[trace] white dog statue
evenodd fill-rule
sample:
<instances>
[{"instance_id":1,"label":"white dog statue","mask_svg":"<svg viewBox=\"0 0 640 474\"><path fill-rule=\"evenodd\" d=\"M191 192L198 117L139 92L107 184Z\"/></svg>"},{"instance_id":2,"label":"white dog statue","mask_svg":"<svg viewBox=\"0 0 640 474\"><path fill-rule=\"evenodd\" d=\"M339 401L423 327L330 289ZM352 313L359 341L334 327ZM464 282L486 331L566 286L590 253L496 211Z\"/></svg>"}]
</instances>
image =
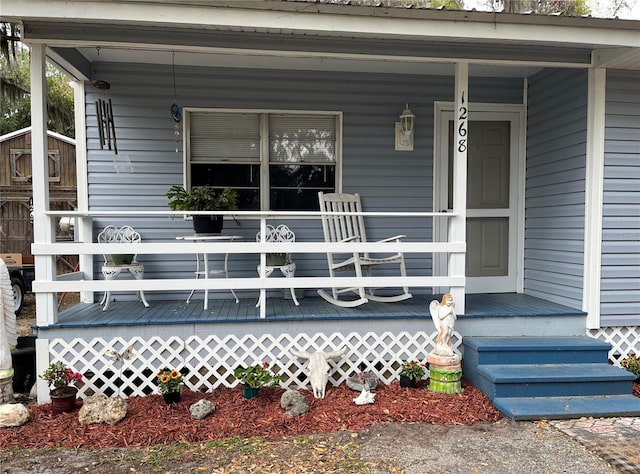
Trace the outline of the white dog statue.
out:
<instances>
[{"instance_id":1,"label":"white dog statue","mask_svg":"<svg viewBox=\"0 0 640 474\"><path fill-rule=\"evenodd\" d=\"M296 357L308 360L308 375L313 392L315 398L324 398L329 375L330 366L327 360L336 358L343 355L346 351L346 347L336 351L326 352L316 352L312 353L292 350L290 353Z\"/></svg>"}]
</instances>

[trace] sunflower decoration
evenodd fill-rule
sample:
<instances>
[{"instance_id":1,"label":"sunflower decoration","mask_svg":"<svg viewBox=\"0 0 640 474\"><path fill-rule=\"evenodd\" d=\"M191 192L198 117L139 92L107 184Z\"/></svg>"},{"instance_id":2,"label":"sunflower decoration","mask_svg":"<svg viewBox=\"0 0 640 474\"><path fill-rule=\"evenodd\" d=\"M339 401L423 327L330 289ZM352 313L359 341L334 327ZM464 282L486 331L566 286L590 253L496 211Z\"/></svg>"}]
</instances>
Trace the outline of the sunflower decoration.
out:
<instances>
[{"instance_id":1,"label":"sunflower decoration","mask_svg":"<svg viewBox=\"0 0 640 474\"><path fill-rule=\"evenodd\" d=\"M178 369L174 369L162 368L156 375L156 382L160 389L160 392L163 394L170 392L177 392L181 391L184 386L183 377L182 373Z\"/></svg>"}]
</instances>

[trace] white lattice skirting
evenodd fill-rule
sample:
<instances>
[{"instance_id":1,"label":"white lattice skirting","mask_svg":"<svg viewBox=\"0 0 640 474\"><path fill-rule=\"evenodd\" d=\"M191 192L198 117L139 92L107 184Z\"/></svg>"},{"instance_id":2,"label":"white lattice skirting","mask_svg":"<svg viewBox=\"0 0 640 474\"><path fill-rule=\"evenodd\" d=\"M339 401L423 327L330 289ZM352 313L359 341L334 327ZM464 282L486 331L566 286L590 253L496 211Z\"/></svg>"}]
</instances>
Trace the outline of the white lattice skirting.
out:
<instances>
[{"instance_id":1,"label":"white lattice skirting","mask_svg":"<svg viewBox=\"0 0 640 474\"><path fill-rule=\"evenodd\" d=\"M196 391L210 391L219 387L233 387L239 384L233 375L234 368L269 361L274 372L282 376L282 387L305 388L307 384L303 361L291 356L290 351L333 351L347 346L347 351L343 357L330 362L332 368L329 384L339 385L358 372L368 370L373 371L382 383L388 384L399 378L402 362L408 360L426 361L426 355L435 348L436 333L417 332L413 333L368 332L346 334L334 333L263 335L228 336L223 338L214 336L164 339L155 337L146 339L136 337L128 340L116 338L107 341L101 338L64 340L54 339L49 341L49 362L63 362L83 375L84 383L80 390L81 397L102 393L106 395L142 396L158 392L155 382L155 375L159 369L166 367L183 370L186 388ZM134 356L120 364L105 356L108 349L121 353L129 346L133 346ZM454 331L453 343L455 351L459 353L463 337Z\"/></svg>"},{"instance_id":2,"label":"white lattice skirting","mask_svg":"<svg viewBox=\"0 0 640 474\"><path fill-rule=\"evenodd\" d=\"M612 348L609 352L609 360L616 366L620 367L620 361L625 358L631 353L640 354L640 327L636 326L626 326L622 327L606 327L595 330L588 330L587 334L591 337L611 344Z\"/></svg>"}]
</instances>

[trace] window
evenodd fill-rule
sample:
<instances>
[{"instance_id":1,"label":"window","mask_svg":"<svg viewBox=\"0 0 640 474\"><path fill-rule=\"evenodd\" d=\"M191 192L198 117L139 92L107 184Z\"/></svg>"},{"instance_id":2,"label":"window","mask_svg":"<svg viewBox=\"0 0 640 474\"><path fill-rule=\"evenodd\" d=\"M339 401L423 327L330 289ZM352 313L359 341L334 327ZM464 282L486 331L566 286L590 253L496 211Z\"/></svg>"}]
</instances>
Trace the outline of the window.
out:
<instances>
[{"instance_id":1,"label":"window","mask_svg":"<svg viewBox=\"0 0 640 474\"><path fill-rule=\"evenodd\" d=\"M340 113L270 113L234 111L187 111L185 115L187 130L187 186L210 185L221 188L229 186L237 190L240 197L239 208L245 210L318 210L317 191L333 192L337 189L340 149L339 141Z\"/></svg>"}]
</instances>

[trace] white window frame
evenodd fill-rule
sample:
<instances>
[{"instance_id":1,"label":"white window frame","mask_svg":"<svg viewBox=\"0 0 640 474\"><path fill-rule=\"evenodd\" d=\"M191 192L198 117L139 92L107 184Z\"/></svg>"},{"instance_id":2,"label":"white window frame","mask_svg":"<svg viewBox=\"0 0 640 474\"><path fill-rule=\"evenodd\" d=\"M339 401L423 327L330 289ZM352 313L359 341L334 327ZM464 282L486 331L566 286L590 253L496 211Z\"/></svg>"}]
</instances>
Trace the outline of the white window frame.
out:
<instances>
[{"instance_id":1,"label":"white window frame","mask_svg":"<svg viewBox=\"0 0 640 474\"><path fill-rule=\"evenodd\" d=\"M244 109L222 108L206 108L184 107L183 135L184 139L183 156L183 184L186 189L191 188L191 173L190 128L190 117L192 113L222 113L255 114L260 115L260 211L270 211L270 174L269 125L268 116L277 114L292 115L318 115L325 116L334 115L336 122L336 128L335 151L336 155L335 168L335 193L342 193L342 150L343 128L343 113L339 111L332 111L285 109Z\"/></svg>"}]
</instances>

